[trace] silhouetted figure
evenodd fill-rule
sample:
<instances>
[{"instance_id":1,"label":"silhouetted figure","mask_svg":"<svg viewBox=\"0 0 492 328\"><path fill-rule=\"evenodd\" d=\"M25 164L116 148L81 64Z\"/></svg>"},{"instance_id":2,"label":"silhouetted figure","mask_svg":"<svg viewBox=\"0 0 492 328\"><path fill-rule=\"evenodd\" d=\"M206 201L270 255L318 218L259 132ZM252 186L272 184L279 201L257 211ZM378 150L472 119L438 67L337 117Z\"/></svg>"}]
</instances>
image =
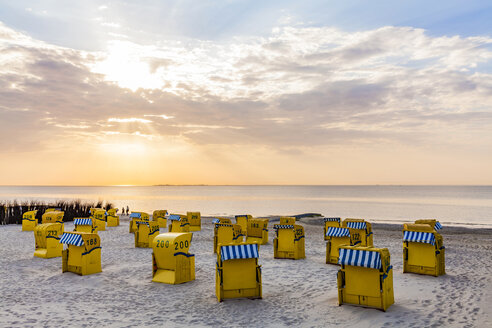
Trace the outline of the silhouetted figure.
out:
<instances>
[{"instance_id":1,"label":"silhouetted figure","mask_svg":"<svg viewBox=\"0 0 492 328\"><path fill-rule=\"evenodd\" d=\"M126 213L128 216L129 212L129 208L127 205L126 209Z\"/></svg>"}]
</instances>

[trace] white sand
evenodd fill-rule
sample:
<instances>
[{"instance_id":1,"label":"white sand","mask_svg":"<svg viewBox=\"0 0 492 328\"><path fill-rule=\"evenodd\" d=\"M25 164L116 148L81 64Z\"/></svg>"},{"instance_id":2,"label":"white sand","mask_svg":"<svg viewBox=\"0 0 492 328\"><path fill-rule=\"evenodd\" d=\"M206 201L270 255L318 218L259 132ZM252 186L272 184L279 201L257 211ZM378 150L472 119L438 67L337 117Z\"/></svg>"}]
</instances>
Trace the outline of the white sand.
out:
<instances>
[{"instance_id":1,"label":"white sand","mask_svg":"<svg viewBox=\"0 0 492 328\"><path fill-rule=\"evenodd\" d=\"M83 277L75 274L61 272L61 258L43 259L33 257L34 247L33 232L20 232L20 225L0 226L0 327L49 327L62 326L85 327L114 326L121 327L217 326L260 327L264 326L349 327L492 327L492 282L491 277L492 249L492 232L445 227L442 231L446 248L446 275L441 277L402 274L402 257L401 226L375 225L375 246L390 248L394 273L395 303L386 312L347 305L338 306L336 280L338 266L325 264L325 244L320 220L304 219L299 222L306 228L306 260L273 260L273 246L274 230L270 228L270 242L260 249L260 262L262 266L263 300L237 299L218 303L215 294L215 256L212 252L213 232L211 221L203 218L202 231L194 233L191 250L196 256L196 281L178 285L169 285L151 282L152 276L151 249L134 249L133 234L128 234L128 220L122 220L122 225L99 233L102 240L102 273ZM73 223L65 223L65 230L73 231Z\"/></svg>"}]
</instances>

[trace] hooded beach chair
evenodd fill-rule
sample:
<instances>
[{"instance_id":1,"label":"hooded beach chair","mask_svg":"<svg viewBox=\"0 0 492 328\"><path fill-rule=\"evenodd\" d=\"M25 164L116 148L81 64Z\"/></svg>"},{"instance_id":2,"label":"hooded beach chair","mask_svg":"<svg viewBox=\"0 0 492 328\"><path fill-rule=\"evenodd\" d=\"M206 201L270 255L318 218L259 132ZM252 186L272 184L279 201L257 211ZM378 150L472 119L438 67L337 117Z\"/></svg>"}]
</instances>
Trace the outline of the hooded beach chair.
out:
<instances>
[{"instance_id":1,"label":"hooded beach chair","mask_svg":"<svg viewBox=\"0 0 492 328\"><path fill-rule=\"evenodd\" d=\"M47 258L60 257L62 253L63 246L59 243L60 237L63 233L63 224L59 223L45 223L36 226L34 230L35 244L35 249L34 256L42 258Z\"/></svg>"},{"instance_id":2,"label":"hooded beach chair","mask_svg":"<svg viewBox=\"0 0 492 328\"><path fill-rule=\"evenodd\" d=\"M134 235L135 239L135 247L148 248L152 248L153 243L153 239L159 234L159 226L158 222L154 221L135 221L137 228Z\"/></svg>"},{"instance_id":3,"label":"hooded beach chair","mask_svg":"<svg viewBox=\"0 0 492 328\"><path fill-rule=\"evenodd\" d=\"M296 222L296 218L294 217L280 217L279 220L279 224L282 225L294 225Z\"/></svg>"},{"instance_id":4,"label":"hooded beach chair","mask_svg":"<svg viewBox=\"0 0 492 328\"><path fill-rule=\"evenodd\" d=\"M245 215L237 215L235 216L236 224L240 225L242 230L242 233L246 235L247 234L248 220L253 218L252 217L252 216L247 214Z\"/></svg>"},{"instance_id":5,"label":"hooded beach chair","mask_svg":"<svg viewBox=\"0 0 492 328\"><path fill-rule=\"evenodd\" d=\"M243 242L243 236L241 226L236 224L221 224L219 219L214 219L214 241L213 248L215 253L217 252L217 248L219 244L227 245L232 244L237 244Z\"/></svg>"},{"instance_id":6,"label":"hooded beach chair","mask_svg":"<svg viewBox=\"0 0 492 328\"><path fill-rule=\"evenodd\" d=\"M243 243L236 245L223 245L219 244L217 255L216 282L216 297L220 303L223 299L236 298L242 298L244 297L253 299L262 298L262 291L261 268L258 264L259 252L259 248L257 244Z\"/></svg>"},{"instance_id":7,"label":"hooded beach chair","mask_svg":"<svg viewBox=\"0 0 492 328\"><path fill-rule=\"evenodd\" d=\"M152 220L158 222L159 226L159 228L167 228L167 220L166 216L167 214L167 210L156 210L153 212L152 219Z\"/></svg>"},{"instance_id":8,"label":"hooded beach chair","mask_svg":"<svg viewBox=\"0 0 492 328\"><path fill-rule=\"evenodd\" d=\"M41 222L42 224L51 223L60 223L62 226L62 231L64 226L63 220L64 216L64 211L53 210L51 211L45 211L45 212L42 216Z\"/></svg>"},{"instance_id":9,"label":"hooded beach chair","mask_svg":"<svg viewBox=\"0 0 492 328\"><path fill-rule=\"evenodd\" d=\"M443 244L442 236L438 233L428 224L404 224L403 233L403 273L414 273L437 276L445 274L445 248Z\"/></svg>"},{"instance_id":10,"label":"hooded beach chair","mask_svg":"<svg viewBox=\"0 0 492 328\"><path fill-rule=\"evenodd\" d=\"M157 282L171 284L181 284L195 279L195 260L194 255L189 253L189 248L191 244L193 234L189 232L169 232L157 235L153 241L153 251L152 255L153 263L153 282Z\"/></svg>"},{"instance_id":11,"label":"hooded beach chair","mask_svg":"<svg viewBox=\"0 0 492 328\"><path fill-rule=\"evenodd\" d=\"M23 215L22 222L22 231L34 231L34 228L37 226L38 222L37 217L36 219L37 210L32 210L34 211L29 211L24 213Z\"/></svg>"},{"instance_id":12,"label":"hooded beach chair","mask_svg":"<svg viewBox=\"0 0 492 328\"><path fill-rule=\"evenodd\" d=\"M276 236L274 240L274 258L279 259L301 259L305 258L305 239L304 230L303 226L299 225L291 224L275 224L274 228L276 232ZM282 222L283 223L294 223L296 219Z\"/></svg>"},{"instance_id":13,"label":"hooded beach chair","mask_svg":"<svg viewBox=\"0 0 492 328\"><path fill-rule=\"evenodd\" d=\"M129 233L134 233L137 228L138 228L136 224L134 223L137 221L149 221L149 214L144 212L132 212L129 217L130 218L129 229Z\"/></svg>"},{"instance_id":14,"label":"hooded beach chair","mask_svg":"<svg viewBox=\"0 0 492 328\"><path fill-rule=\"evenodd\" d=\"M169 222L170 220L168 231L171 232L190 232L190 224L189 224L187 216L183 215L171 214L168 218Z\"/></svg>"},{"instance_id":15,"label":"hooded beach chair","mask_svg":"<svg viewBox=\"0 0 492 328\"><path fill-rule=\"evenodd\" d=\"M72 272L81 275L87 275L101 272L101 249L100 238L97 233L75 232L66 232L61 237L59 242L62 247L64 243L68 247L62 251L62 272Z\"/></svg>"},{"instance_id":16,"label":"hooded beach chair","mask_svg":"<svg viewBox=\"0 0 492 328\"><path fill-rule=\"evenodd\" d=\"M415 221L415 224L427 224L430 226L437 232L442 229L442 226L440 222L434 219L421 219Z\"/></svg>"},{"instance_id":17,"label":"hooded beach chair","mask_svg":"<svg viewBox=\"0 0 492 328\"><path fill-rule=\"evenodd\" d=\"M106 222L108 227L112 227L119 226L119 216L117 215L118 209L116 208L112 208L108 210L107 209L107 213Z\"/></svg>"},{"instance_id":18,"label":"hooded beach chair","mask_svg":"<svg viewBox=\"0 0 492 328\"><path fill-rule=\"evenodd\" d=\"M246 243L257 243L260 245L265 245L268 241L268 224L269 220L267 219L252 218L248 220L248 225L246 235Z\"/></svg>"},{"instance_id":19,"label":"hooded beach chair","mask_svg":"<svg viewBox=\"0 0 492 328\"><path fill-rule=\"evenodd\" d=\"M338 264L339 256L339 247L343 245L352 245L352 241L350 232L350 228L334 227L328 227L328 228L325 234L325 239L327 240L326 247L326 264Z\"/></svg>"},{"instance_id":20,"label":"hooded beach chair","mask_svg":"<svg viewBox=\"0 0 492 328\"><path fill-rule=\"evenodd\" d=\"M390 262L390 254L387 248L381 248L354 246L340 246L339 264L342 266L337 275L338 295L339 305L346 304L351 304L380 309L384 311L394 302L393 279L393 271Z\"/></svg>"},{"instance_id":21,"label":"hooded beach chair","mask_svg":"<svg viewBox=\"0 0 492 328\"><path fill-rule=\"evenodd\" d=\"M74 231L77 232L83 232L90 233L97 232L97 230L95 224L94 219L90 218L74 218L74 223L75 227Z\"/></svg>"},{"instance_id":22,"label":"hooded beach chair","mask_svg":"<svg viewBox=\"0 0 492 328\"><path fill-rule=\"evenodd\" d=\"M108 213L103 209L96 209L93 214L91 218L95 219L94 220L94 223L97 230L98 231L105 231L106 229L106 218Z\"/></svg>"},{"instance_id":23,"label":"hooded beach chair","mask_svg":"<svg viewBox=\"0 0 492 328\"><path fill-rule=\"evenodd\" d=\"M226 224L232 224L232 222L230 218L220 217L215 217L212 221L213 224L217 223Z\"/></svg>"},{"instance_id":24,"label":"hooded beach chair","mask_svg":"<svg viewBox=\"0 0 492 328\"><path fill-rule=\"evenodd\" d=\"M329 227L334 227L338 228L341 227L341 218L333 217L334 218L329 218L325 217L324 219L323 217L324 227L324 238L326 242L328 239L327 232Z\"/></svg>"},{"instance_id":25,"label":"hooded beach chair","mask_svg":"<svg viewBox=\"0 0 492 328\"><path fill-rule=\"evenodd\" d=\"M200 231L201 229L201 216L200 212L187 212L187 218L190 225L190 231Z\"/></svg>"},{"instance_id":26,"label":"hooded beach chair","mask_svg":"<svg viewBox=\"0 0 492 328\"><path fill-rule=\"evenodd\" d=\"M371 223L368 222L362 219L354 219L346 218L342 223L342 227L349 228L351 233L352 242L354 245L367 246L373 246L373 235Z\"/></svg>"}]
</instances>

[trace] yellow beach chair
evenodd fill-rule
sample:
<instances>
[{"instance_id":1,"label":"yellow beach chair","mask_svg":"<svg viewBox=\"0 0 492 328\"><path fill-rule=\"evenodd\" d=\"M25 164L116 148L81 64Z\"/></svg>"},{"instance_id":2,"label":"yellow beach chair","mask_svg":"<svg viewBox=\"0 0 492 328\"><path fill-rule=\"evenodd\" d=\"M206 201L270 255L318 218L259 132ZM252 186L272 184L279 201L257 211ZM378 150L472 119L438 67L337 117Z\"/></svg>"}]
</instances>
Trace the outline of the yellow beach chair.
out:
<instances>
[{"instance_id":1,"label":"yellow beach chair","mask_svg":"<svg viewBox=\"0 0 492 328\"><path fill-rule=\"evenodd\" d=\"M101 263L101 249L100 238L97 233L75 232L66 232L61 237L59 241L60 245L66 244L67 248L62 253L62 272L72 272L81 275L87 275L102 272Z\"/></svg>"},{"instance_id":2,"label":"yellow beach chair","mask_svg":"<svg viewBox=\"0 0 492 328\"><path fill-rule=\"evenodd\" d=\"M168 230L170 232L190 232L190 224L189 224L187 216L174 214L172 214L167 218L170 222Z\"/></svg>"},{"instance_id":3,"label":"yellow beach chair","mask_svg":"<svg viewBox=\"0 0 492 328\"><path fill-rule=\"evenodd\" d=\"M59 223L45 223L36 226L34 230L35 244L35 249L34 256L42 258L47 258L60 257L62 253L63 246L59 243L60 237L63 233L63 224Z\"/></svg>"},{"instance_id":4,"label":"yellow beach chair","mask_svg":"<svg viewBox=\"0 0 492 328\"><path fill-rule=\"evenodd\" d=\"M355 246L340 246L339 264L341 264L341 268L338 272L337 279L339 305L346 304L351 304L380 309L386 311L389 306L394 303L393 278L393 271L390 262L390 255L387 248L379 248Z\"/></svg>"},{"instance_id":5,"label":"yellow beach chair","mask_svg":"<svg viewBox=\"0 0 492 328\"><path fill-rule=\"evenodd\" d=\"M415 273L427 275L439 276L445 274L445 248L443 244L442 236L438 233L429 224L404 224L403 235L403 273Z\"/></svg>"},{"instance_id":6,"label":"yellow beach chair","mask_svg":"<svg viewBox=\"0 0 492 328\"><path fill-rule=\"evenodd\" d=\"M276 237L274 240L274 258L279 259L292 259L296 260L305 258L305 239L304 230L303 226L299 225L291 224L277 224L273 226L276 231ZM284 221L285 222L295 222L295 218L294 220Z\"/></svg>"},{"instance_id":7,"label":"yellow beach chair","mask_svg":"<svg viewBox=\"0 0 492 328\"><path fill-rule=\"evenodd\" d=\"M107 213L106 222L108 227L114 227L119 226L120 222L119 221L119 216L117 215L118 209L119 208L112 208L107 211Z\"/></svg>"},{"instance_id":8,"label":"yellow beach chair","mask_svg":"<svg viewBox=\"0 0 492 328\"><path fill-rule=\"evenodd\" d=\"M53 211L45 212L42 216L41 222L42 224L51 223L60 223L62 226L62 231L64 227L63 219L64 217L64 213L63 211L59 211L55 210Z\"/></svg>"},{"instance_id":9,"label":"yellow beach chair","mask_svg":"<svg viewBox=\"0 0 492 328\"><path fill-rule=\"evenodd\" d=\"M190 231L201 231L201 216L200 212L187 212L187 218L190 225Z\"/></svg>"},{"instance_id":10,"label":"yellow beach chair","mask_svg":"<svg viewBox=\"0 0 492 328\"><path fill-rule=\"evenodd\" d=\"M153 239L159 234L159 226L158 222L154 221L135 221L137 228L134 235L135 239L135 247L148 248L152 248L153 243Z\"/></svg>"},{"instance_id":11,"label":"yellow beach chair","mask_svg":"<svg viewBox=\"0 0 492 328\"><path fill-rule=\"evenodd\" d=\"M328 228L325 234L325 239L327 240L326 249L326 264L338 264L339 258L339 247L343 245L352 245L351 233L349 228L333 227L328 227Z\"/></svg>"},{"instance_id":12,"label":"yellow beach chair","mask_svg":"<svg viewBox=\"0 0 492 328\"><path fill-rule=\"evenodd\" d=\"M247 214L245 215L237 215L235 216L236 224L240 225L242 229L242 233L246 235L247 234L248 220L253 218L251 215Z\"/></svg>"},{"instance_id":13,"label":"yellow beach chair","mask_svg":"<svg viewBox=\"0 0 492 328\"><path fill-rule=\"evenodd\" d=\"M294 225L296 222L296 218L294 217L280 217L279 220L279 224L282 225Z\"/></svg>"},{"instance_id":14,"label":"yellow beach chair","mask_svg":"<svg viewBox=\"0 0 492 328\"><path fill-rule=\"evenodd\" d=\"M257 243L262 246L268 242L268 219L253 218L248 220L248 224L246 236L246 243Z\"/></svg>"},{"instance_id":15,"label":"yellow beach chair","mask_svg":"<svg viewBox=\"0 0 492 328\"><path fill-rule=\"evenodd\" d=\"M341 227L341 219L336 217L330 218L325 217L324 219L323 217L324 225L324 238L326 242L329 239L327 235L328 228L333 227L337 227L335 228ZM337 257L338 259L338 254Z\"/></svg>"},{"instance_id":16,"label":"yellow beach chair","mask_svg":"<svg viewBox=\"0 0 492 328\"><path fill-rule=\"evenodd\" d=\"M22 231L34 231L34 228L37 226L38 222L37 217L36 219L37 210L32 210L34 211L29 211L24 213L23 215L22 222Z\"/></svg>"},{"instance_id":17,"label":"yellow beach chair","mask_svg":"<svg viewBox=\"0 0 492 328\"><path fill-rule=\"evenodd\" d=\"M257 244L242 243L238 245L219 245L217 255L216 282L216 297L220 303L223 299L236 298L240 298L244 297L253 299L262 298L261 266L258 265L259 249Z\"/></svg>"},{"instance_id":18,"label":"yellow beach chair","mask_svg":"<svg viewBox=\"0 0 492 328\"><path fill-rule=\"evenodd\" d=\"M342 223L342 227L348 228L350 229L352 241L354 245L367 246L373 246L373 235L371 223L368 222L362 219L356 219L346 218Z\"/></svg>"},{"instance_id":19,"label":"yellow beach chair","mask_svg":"<svg viewBox=\"0 0 492 328\"><path fill-rule=\"evenodd\" d=\"M195 279L195 260L194 255L189 253L189 249L193 234L188 232L182 233L169 232L160 234L153 239L153 251L152 255L153 261L153 282L157 282L171 284L181 284Z\"/></svg>"},{"instance_id":20,"label":"yellow beach chair","mask_svg":"<svg viewBox=\"0 0 492 328\"><path fill-rule=\"evenodd\" d=\"M74 218L74 223L75 227L74 231L77 232L81 232L92 233L97 232L97 231L94 220L91 218Z\"/></svg>"},{"instance_id":21,"label":"yellow beach chair","mask_svg":"<svg viewBox=\"0 0 492 328\"><path fill-rule=\"evenodd\" d=\"M214 241L213 248L215 253L217 252L217 248L219 244L225 245L234 244L238 244L243 242L243 236L241 226L237 224L221 224L219 219L214 219Z\"/></svg>"},{"instance_id":22,"label":"yellow beach chair","mask_svg":"<svg viewBox=\"0 0 492 328\"><path fill-rule=\"evenodd\" d=\"M155 210L153 213L152 217L153 221L154 221L158 222L159 226L159 228L167 228L167 220L166 216L167 214L167 210Z\"/></svg>"},{"instance_id":23,"label":"yellow beach chair","mask_svg":"<svg viewBox=\"0 0 492 328\"><path fill-rule=\"evenodd\" d=\"M96 209L94 212L94 213L91 218L95 219L94 220L94 224L98 232L99 231L105 231L106 229L106 220L107 214L106 210L102 209Z\"/></svg>"},{"instance_id":24,"label":"yellow beach chair","mask_svg":"<svg viewBox=\"0 0 492 328\"><path fill-rule=\"evenodd\" d=\"M415 221L415 224L427 224L431 226L437 232L442 229L442 226L440 222L435 219L421 219Z\"/></svg>"},{"instance_id":25,"label":"yellow beach chair","mask_svg":"<svg viewBox=\"0 0 492 328\"><path fill-rule=\"evenodd\" d=\"M228 224L232 224L232 222L230 218L221 217L217 217L213 219L212 222L212 223L216 224L214 223Z\"/></svg>"},{"instance_id":26,"label":"yellow beach chair","mask_svg":"<svg viewBox=\"0 0 492 328\"><path fill-rule=\"evenodd\" d=\"M136 224L134 223L137 221L149 221L149 214L144 212L132 212L129 217L130 218L129 229L129 233L134 233L137 228L138 228Z\"/></svg>"}]
</instances>

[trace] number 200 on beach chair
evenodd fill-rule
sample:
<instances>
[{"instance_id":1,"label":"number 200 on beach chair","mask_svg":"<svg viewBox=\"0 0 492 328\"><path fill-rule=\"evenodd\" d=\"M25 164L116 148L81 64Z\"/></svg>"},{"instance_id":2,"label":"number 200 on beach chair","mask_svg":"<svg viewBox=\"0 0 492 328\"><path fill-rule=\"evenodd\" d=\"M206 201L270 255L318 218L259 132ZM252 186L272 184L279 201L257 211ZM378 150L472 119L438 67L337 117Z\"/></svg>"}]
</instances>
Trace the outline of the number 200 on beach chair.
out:
<instances>
[{"instance_id":1,"label":"number 200 on beach chair","mask_svg":"<svg viewBox=\"0 0 492 328\"><path fill-rule=\"evenodd\" d=\"M170 232L160 234L153 239L153 251L152 255L153 263L153 282L157 282L171 284L181 284L195 279L195 260L194 255L189 253L189 249L193 234L188 232L181 233Z\"/></svg>"},{"instance_id":2,"label":"number 200 on beach chair","mask_svg":"<svg viewBox=\"0 0 492 328\"><path fill-rule=\"evenodd\" d=\"M60 223L44 223L36 226L34 230L35 244L35 249L34 256L42 258L51 258L58 257L62 256L62 252L63 246L59 243L60 237L63 233L63 225Z\"/></svg>"},{"instance_id":3,"label":"number 200 on beach chair","mask_svg":"<svg viewBox=\"0 0 492 328\"><path fill-rule=\"evenodd\" d=\"M216 282L216 297L220 303L223 299L234 298L239 298L244 297L253 299L258 298L262 298L261 266L258 265L259 249L257 244L251 244L244 243L237 245L219 245L217 255Z\"/></svg>"},{"instance_id":4,"label":"number 200 on beach chair","mask_svg":"<svg viewBox=\"0 0 492 328\"><path fill-rule=\"evenodd\" d=\"M62 272L72 272L81 275L87 275L101 272L101 253L100 238L97 233L75 232L65 232L60 239L60 244L66 244L67 248L62 252Z\"/></svg>"},{"instance_id":5,"label":"number 200 on beach chair","mask_svg":"<svg viewBox=\"0 0 492 328\"><path fill-rule=\"evenodd\" d=\"M38 224L38 220L36 218L37 210L32 210L34 211L29 211L24 213L23 215L22 222L22 231L34 231L34 229L37 225Z\"/></svg>"},{"instance_id":6,"label":"number 200 on beach chair","mask_svg":"<svg viewBox=\"0 0 492 328\"><path fill-rule=\"evenodd\" d=\"M390 255L387 248L380 248L353 246L340 246L339 264L341 264L341 268L338 272L337 278L339 306L346 303L380 309L384 311L394 302L393 281L393 272L390 263Z\"/></svg>"},{"instance_id":7,"label":"number 200 on beach chair","mask_svg":"<svg viewBox=\"0 0 492 328\"><path fill-rule=\"evenodd\" d=\"M137 228L134 235L135 239L135 247L152 248L153 243L153 239L159 234L159 226L158 222L154 221L135 221Z\"/></svg>"}]
</instances>

